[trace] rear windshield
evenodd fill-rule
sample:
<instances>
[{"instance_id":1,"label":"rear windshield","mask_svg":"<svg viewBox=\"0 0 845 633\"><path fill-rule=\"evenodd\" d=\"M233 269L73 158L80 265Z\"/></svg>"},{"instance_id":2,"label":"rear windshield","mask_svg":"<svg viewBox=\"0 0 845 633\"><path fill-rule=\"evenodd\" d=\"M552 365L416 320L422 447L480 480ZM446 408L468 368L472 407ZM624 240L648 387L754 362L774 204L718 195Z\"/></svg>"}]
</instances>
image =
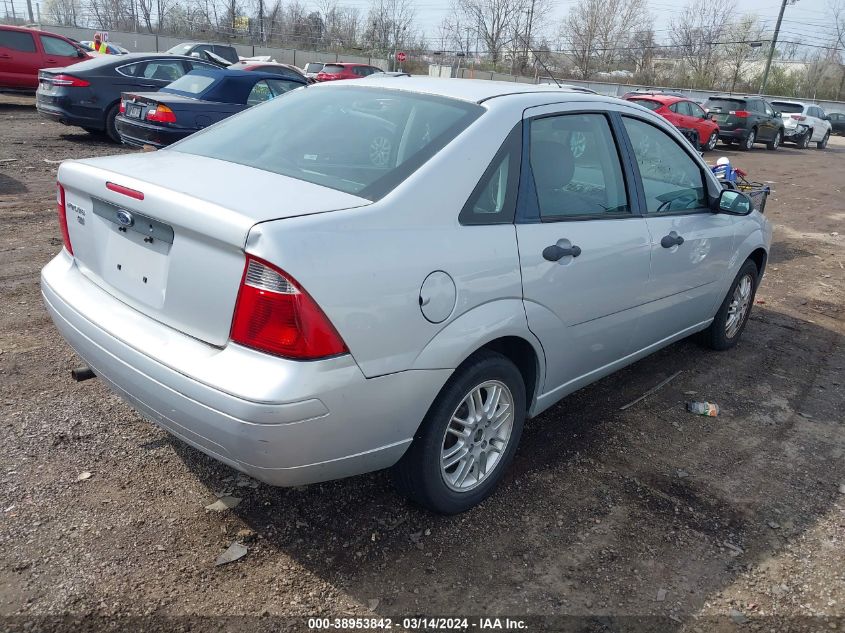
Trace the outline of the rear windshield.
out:
<instances>
[{"instance_id":1,"label":"rear windshield","mask_svg":"<svg viewBox=\"0 0 845 633\"><path fill-rule=\"evenodd\" d=\"M776 102L772 102L772 106L776 109L783 113L791 113L789 114L798 113L803 113L803 106L799 104L784 102Z\"/></svg>"},{"instance_id":2,"label":"rear windshield","mask_svg":"<svg viewBox=\"0 0 845 633\"><path fill-rule=\"evenodd\" d=\"M295 178L374 200L386 195L472 123L484 111L480 106L456 100L387 89L334 86L326 89L319 88L294 91L230 118L173 146L172 150L233 162Z\"/></svg>"},{"instance_id":3,"label":"rear windshield","mask_svg":"<svg viewBox=\"0 0 845 633\"><path fill-rule=\"evenodd\" d=\"M178 92L193 95L197 95L203 92L215 82L215 78L203 75L189 73L177 79L166 86L163 90L170 92Z\"/></svg>"},{"instance_id":4,"label":"rear windshield","mask_svg":"<svg viewBox=\"0 0 845 633\"><path fill-rule=\"evenodd\" d=\"M322 68L322 72L329 74L338 74L344 71L344 67L343 66L332 64L327 64Z\"/></svg>"},{"instance_id":5,"label":"rear windshield","mask_svg":"<svg viewBox=\"0 0 845 633\"><path fill-rule=\"evenodd\" d=\"M731 99L709 98L705 105L709 110L717 112L726 112L738 110L742 110L746 108L746 101L742 99Z\"/></svg>"},{"instance_id":6,"label":"rear windshield","mask_svg":"<svg viewBox=\"0 0 845 633\"><path fill-rule=\"evenodd\" d=\"M629 100L634 102L651 110L655 110L661 107L662 104L656 101L648 99L640 99L634 98Z\"/></svg>"}]
</instances>

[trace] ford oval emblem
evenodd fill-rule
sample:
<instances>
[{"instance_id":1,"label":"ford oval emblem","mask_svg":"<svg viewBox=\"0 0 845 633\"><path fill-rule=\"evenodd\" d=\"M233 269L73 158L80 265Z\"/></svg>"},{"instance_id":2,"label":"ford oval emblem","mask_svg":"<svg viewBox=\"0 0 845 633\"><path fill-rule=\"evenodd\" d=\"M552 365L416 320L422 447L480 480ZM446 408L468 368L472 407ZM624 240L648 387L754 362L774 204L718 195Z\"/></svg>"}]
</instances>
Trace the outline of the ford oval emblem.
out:
<instances>
[{"instance_id":1,"label":"ford oval emblem","mask_svg":"<svg viewBox=\"0 0 845 633\"><path fill-rule=\"evenodd\" d=\"M127 227L131 227L134 223L134 219L131 213L127 211L123 210L118 210L116 214L116 218L118 223L123 226Z\"/></svg>"}]
</instances>

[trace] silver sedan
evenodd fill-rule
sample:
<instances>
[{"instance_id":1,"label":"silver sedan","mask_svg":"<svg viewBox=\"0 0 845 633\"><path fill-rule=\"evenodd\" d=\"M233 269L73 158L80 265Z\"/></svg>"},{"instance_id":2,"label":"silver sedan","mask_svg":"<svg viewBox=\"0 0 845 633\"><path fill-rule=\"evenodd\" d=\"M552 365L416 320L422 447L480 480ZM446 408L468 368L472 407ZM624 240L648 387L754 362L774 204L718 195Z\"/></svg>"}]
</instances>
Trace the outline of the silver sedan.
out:
<instances>
[{"instance_id":1,"label":"silver sedan","mask_svg":"<svg viewBox=\"0 0 845 633\"><path fill-rule=\"evenodd\" d=\"M300 485L391 467L400 492L443 514L464 511L491 493L514 457L524 423L570 393L673 342L696 333L712 349L730 349L743 332L769 254L771 225L743 193L723 189L685 139L661 118L634 104L567 88L446 79L390 78L311 87L258 106L159 152L64 162L58 172L57 204L65 248L42 272L42 293L54 323L88 366L138 412L202 452L272 485Z\"/></svg>"}]
</instances>

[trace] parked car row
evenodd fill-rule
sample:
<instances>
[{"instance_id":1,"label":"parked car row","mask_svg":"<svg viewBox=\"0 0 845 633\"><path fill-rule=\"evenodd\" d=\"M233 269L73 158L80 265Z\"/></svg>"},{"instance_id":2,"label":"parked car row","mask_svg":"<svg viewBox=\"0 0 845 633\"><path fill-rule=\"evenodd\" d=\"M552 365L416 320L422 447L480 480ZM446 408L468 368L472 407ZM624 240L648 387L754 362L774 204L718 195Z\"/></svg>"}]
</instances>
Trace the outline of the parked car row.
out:
<instances>
[{"instance_id":1,"label":"parked car row","mask_svg":"<svg viewBox=\"0 0 845 633\"><path fill-rule=\"evenodd\" d=\"M737 145L740 150L748 151L757 143L764 143L769 150L775 150L784 142L793 143L802 150L814 142L820 150L825 149L831 134L836 133L833 116L841 129L845 123L845 114L827 115L820 106L796 101L769 101L759 96L721 95L711 96L701 105L679 93L655 91L638 91L627 93L623 98L648 108L667 119L689 138L693 145L704 151L715 150L718 140L727 145Z\"/></svg>"}]
</instances>

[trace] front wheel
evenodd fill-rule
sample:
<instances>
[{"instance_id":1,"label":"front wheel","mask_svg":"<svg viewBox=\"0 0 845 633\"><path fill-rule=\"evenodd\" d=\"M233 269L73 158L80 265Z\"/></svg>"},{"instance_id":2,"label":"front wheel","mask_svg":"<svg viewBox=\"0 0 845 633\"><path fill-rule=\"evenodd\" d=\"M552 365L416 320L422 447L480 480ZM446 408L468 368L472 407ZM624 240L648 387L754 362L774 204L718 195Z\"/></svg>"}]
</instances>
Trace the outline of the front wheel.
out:
<instances>
[{"instance_id":1,"label":"front wheel","mask_svg":"<svg viewBox=\"0 0 845 633\"><path fill-rule=\"evenodd\" d=\"M718 133L714 131L710 136L707 142L704 147L705 151L713 151L717 145L718 139Z\"/></svg>"},{"instance_id":2,"label":"front wheel","mask_svg":"<svg viewBox=\"0 0 845 633\"><path fill-rule=\"evenodd\" d=\"M782 137L782 132L778 131L775 136L771 141L767 143L767 150L777 150L781 143Z\"/></svg>"},{"instance_id":3,"label":"front wheel","mask_svg":"<svg viewBox=\"0 0 845 633\"><path fill-rule=\"evenodd\" d=\"M753 261L747 260L741 268L730 288L711 325L702 332L702 341L706 346L719 351L730 349L737 343L747 322L754 301L759 275L756 265Z\"/></svg>"},{"instance_id":4,"label":"front wheel","mask_svg":"<svg viewBox=\"0 0 845 633\"><path fill-rule=\"evenodd\" d=\"M809 130L803 134L798 140L796 144L799 149L806 149L809 145L812 134L812 130Z\"/></svg>"},{"instance_id":5,"label":"front wheel","mask_svg":"<svg viewBox=\"0 0 845 633\"><path fill-rule=\"evenodd\" d=\"M822 140L818 142L817 143L817 148L820 149L825 149L827 146L829 139L830 135L830 131L826 132Z\"/></svg>"},{"instance_id":6,"label":"front wheel","mask_svg":"<svg viewBox=\"0 0 845 633\"><path fill-rule=\"evenodd\" d=\"M756 130L752 129L749 133L747 137L741 142L740 147L741 151L748 151L752 149L754 144L756 140Z\"/></svg>"},{"instance_id":7,"label":"front wheel","mask_svg":"<svg viewBox=\"0 0 845 633\"><path fill-rule=\"evenodd\" d=\"M492 493L512 460L521 436L526 410L526 395L524 382L518 368L505 356L483 350L464 363L447 382L428 412L407 452L393 468L394 485L404 495L421 505L441 514L456 514L472 508Z\"/></svg>"}]
</instances>

